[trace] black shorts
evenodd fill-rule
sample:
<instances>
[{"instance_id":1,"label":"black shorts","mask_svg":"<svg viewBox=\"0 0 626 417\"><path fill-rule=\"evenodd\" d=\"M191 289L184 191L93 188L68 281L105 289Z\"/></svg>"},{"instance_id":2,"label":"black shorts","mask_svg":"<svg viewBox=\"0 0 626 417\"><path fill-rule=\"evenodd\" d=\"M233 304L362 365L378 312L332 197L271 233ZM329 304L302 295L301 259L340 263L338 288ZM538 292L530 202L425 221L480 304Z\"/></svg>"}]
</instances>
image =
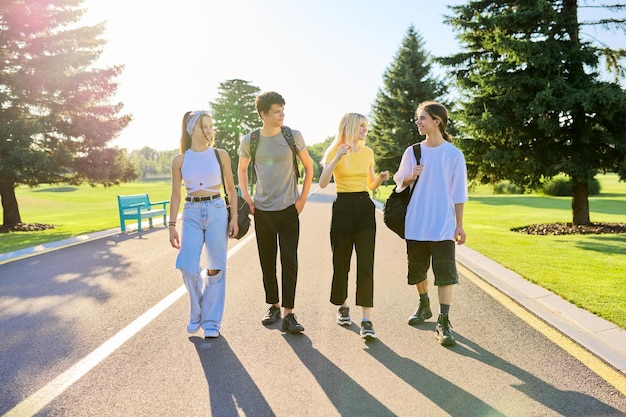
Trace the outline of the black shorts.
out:
<instances>
[{"instance_id":1,"label":"black shorts","mask_svg":"<svg viewBox=\"0 0 626 417\"><path fill-rule=\"evenodd\" d=\"M428 270L432 261L432 265L433 273L435 278L434 283L437 286L453 285L458 283L458 276L455 258L455 242L450 240L444 241L421 241L407 240L408 275L407 280L409 285L414 285L426 280Z\"/></svg>"}]
</instances>

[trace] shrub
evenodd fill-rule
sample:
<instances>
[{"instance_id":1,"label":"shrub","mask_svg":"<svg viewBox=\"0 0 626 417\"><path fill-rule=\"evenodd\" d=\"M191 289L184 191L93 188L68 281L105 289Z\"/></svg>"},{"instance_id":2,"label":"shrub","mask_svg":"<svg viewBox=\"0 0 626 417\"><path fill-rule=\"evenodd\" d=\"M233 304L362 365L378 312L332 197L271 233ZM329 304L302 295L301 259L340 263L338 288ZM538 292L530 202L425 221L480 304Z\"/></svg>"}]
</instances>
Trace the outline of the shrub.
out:
<instances>
[{"instance_id":1,"label":"shrub","mask_svg":"<svg viewBox=\"0 0 626 417\"><path fill-rule=\"evenodd\" d=\"M546 195L557 196L572 196L572 187L571 178L564 175L557 175L543 185L542 190ZM600 182L595 178L588 181L588 195L596 195L600 194Z\"/></svg>"},{"instance_id":2,"label":"shrub","mask_svg":"<svg viewBox=\"0 0 626 417\"><path fill-rule=\"evenodd\" d=\"M523 190L520 186L511 183L507 181L503 181L494 185L493 190L494 194L523 194Z\"/></svg>"}]
</instances>

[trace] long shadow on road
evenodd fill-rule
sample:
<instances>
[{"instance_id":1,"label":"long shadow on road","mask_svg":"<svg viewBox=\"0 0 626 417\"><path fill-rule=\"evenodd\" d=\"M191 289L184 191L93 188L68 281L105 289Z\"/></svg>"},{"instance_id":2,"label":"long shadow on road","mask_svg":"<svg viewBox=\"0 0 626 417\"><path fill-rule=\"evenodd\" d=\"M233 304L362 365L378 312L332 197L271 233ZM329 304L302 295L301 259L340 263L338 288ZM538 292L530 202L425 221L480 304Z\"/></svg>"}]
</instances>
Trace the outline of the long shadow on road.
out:
<instances>
[{"instance_id":1,"label":"long shadow on road","mask_svg":"<svg viewBox=\"0 0 626 417\"><path fill-rule=\"evenodd\" d=\"M376 343L369 344L366 352L411 386L429 399L448 414L454 416L504 416L504 414L475 396L410 359L400 356L380 340Z\"/></svg>"},{"instance_id":2,"label":"long shadow on road","mask_svg":"<svg viewBox=\"0 0 626 417\"><path fill-rule=\"evenodd\" d=\"M456 338L458 343L454 351L462 355L476 360L507 373L523 382L514 387L528 397L548 407L561 415L574 417L591 416L624 416L623 412L612 407L591 396L578 392L561 390L519 367L506 361L494 354L482 348L477 344L457 334Z\"/></svg>"},{"instance_id":3,"label":"long shadow on road","mask_svg":"<svg viewBox=\"0 0 626 417\"><path fill-rule=\"evenodd\" d=\"M269 416L275 416L266 400L244 367L230 347L224 336L210 340L198 337L190 337L189 340L194 344L201 362L207 380L210 396L211 415L225 417L237 417L241 414L237 411L242 410L243 415L264 417Z\"/></svg>"},{"instance_id":4,"label":"long shadow on road","mask_svg":"<svg viewBox=\"0 0 626 417\"><path fill-rule=\"evenodd\" d=\"M0 265L0 327L2 335L0 346L0 415L24 398L37 385L58 375L69 358L81 358L100 343L87 334L85 327L88 323L87 317L96 317L100 326L96 336L102 341L115 332L115 316L107 313L107 302L113 297L111 281L119 283L134 279L131 260L116 252L115 248L125 241L136 240L139 245L143 238L141 234L121 234L21 259ZM144 236L153 231L144 231ZM141 305L136 312L141 313Z\"/></svg>"},{"instance_id":5,"label":"long shadow on road","mask_svg":"<svg viewBox=\"0 0 626 417\"><path fill-rule=\"evenodd\" d=\"M306 335L302 334L297 337L292 337L288 335L284 335L287 342L301 361L315 378L340 415L347 416L375 416L380 417L396 415L380 402L331 361L312 346L311 340ZM324 415L324 411L320 409L320 415Z\"/></svg>"}]
</instances>

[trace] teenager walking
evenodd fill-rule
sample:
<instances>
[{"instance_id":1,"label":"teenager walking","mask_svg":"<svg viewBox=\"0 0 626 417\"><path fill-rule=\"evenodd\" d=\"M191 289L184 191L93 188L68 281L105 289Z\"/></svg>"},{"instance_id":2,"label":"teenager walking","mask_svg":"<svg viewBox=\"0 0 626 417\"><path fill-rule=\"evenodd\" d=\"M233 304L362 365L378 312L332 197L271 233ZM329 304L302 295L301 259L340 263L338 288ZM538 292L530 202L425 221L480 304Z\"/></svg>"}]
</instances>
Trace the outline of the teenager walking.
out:
<instances>
[{"instance_id":1,"label":"teenager walking","mask_svg":"<svg viewBox=\"0 0 626 417\"><path fill-rule=\"evenodd\" d=\"M373 305L374 283L373 272L376 228L375 213L375 206L370 198L368 190L376 190L382 182L389 179L389 171L383 171L376 177L374 169L374 151L365 145L365 138L368 131L368 122L366 117L357 113L347 113L341 119L335 139L326 150L322 162L324 167L319 180L320 187L325 189L334 175L337 193L337 197L333 204L330 236L333 255L333 273L330 302L338 306L337 319L338 324L347 326L351 325L350 311L347 300L348 296L348 278L353 248L356 252L357 260L355 304L362 307L362 315L360 335L366 339L373 339L377 337L370 318Z\"/></svg>"},{"instance_id":2,"label":"teenager walking","mask_svg":"<svg viewBox=\"0 0 626 417\"><path fill-rule=\"evenodd\" d=\"M398 193L409 186L414 187L413 194L407 209L405 230L408 264L408 285L415 285L420 299L418 308L409 319L409 325L418 325L432 317L428 292L427 272L431 264L434 276L434 285L437 286L440 309L436 327L436 337L444 347L456 344L451 329L449 317L453 285L459 283L455 260L455 244L465 244L466 234L463 227L463 217L464 203L468 200L466 163L462 152L452 144L452 137L446 130L448 119L447 109L441 104L433 101L420 103L416 111L416 124L420 134L427 137L419 144L421 151L421 161L417 161L410 146L404 153L398 171L394 176Z\"/></svg>"},{"instance_id":3,"label":"teenager walking","mask_svg":"<svg viewBox=\"0 0 626 417\"><path fill-rule=\"evenodd\" d=\"M260 94L255 101L255 107L263 123L261 131L248 133L242 138L238 152L239 156L238 173L240 189L253 214L259 258L263 275L263 283L265 291L265 300L270 306L262 320L263 325L272 324L281 318L280 305L284 308L282 326L283 330L292 333L302 332L305 328L298 322L294 312L295 298L298 270L299 215L305 206L312 181L313 166L301 132L283 127L285 101L280 94L271 91ZM291 145L292 139L295 151L304 168L304 176L301 193L298 191L297 172L294 168L295 158ZM249 164L254 159L253 171L257 177L252 198L249 193L247 173ZM279 292L276 265L279 246L282 276L282 304ZM252 142L254 135L256 143Z\"/></svg>"},{"instance_id":4,"label":"teenager walking","mask_svg":"<svg viewBox=\"0 0 626 417\"><path fill-rule=\"evenodd\" d=\"M236 195L229 154L224 150L214 149L214 129L212 116L206 111L185 112L183 119L179 154L172 159L172 188L170 200L169 235L170 244L179 251L176 261L176 268L181 270L184 282L190 298L190 317L187 327L188 333L195 333L202 327L206 338L219 337L224 309L227 250L227 237L234 238L237 234L237 210L233 210L232 217L229 224L226 204L220 193L221 179L219 157L224 167L224 179L226 192L232 196ZM182 215L182 232L180 237L176 228L176 221L181 201L181 190L183 181L187 192ZM205 249L206 269L201 268L200 261L203 248Z\"/></svg>"}]
</instances>

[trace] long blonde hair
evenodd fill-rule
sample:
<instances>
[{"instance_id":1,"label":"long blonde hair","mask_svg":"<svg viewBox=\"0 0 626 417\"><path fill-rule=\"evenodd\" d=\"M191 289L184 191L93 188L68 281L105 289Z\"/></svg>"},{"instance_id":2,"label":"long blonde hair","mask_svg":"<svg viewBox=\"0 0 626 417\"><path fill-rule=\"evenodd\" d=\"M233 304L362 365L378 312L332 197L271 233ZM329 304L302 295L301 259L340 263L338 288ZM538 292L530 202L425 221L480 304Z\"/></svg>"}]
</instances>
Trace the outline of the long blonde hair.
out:
<instances>
[{"instance_id":1,"label":"long blonde hair","mask_svg":"<svg viewBox=\"0 0 626 417\"><path fill-rule=\"evenodd\" d=\"M353 150L357 147L363 145L364 141L360 138L359 131L359 127L363 122L368 126L368 120L364 115L357 113L346 113L339 122L337 133L333 141L326 150L321 162L324 164L329 154L343 144L348 144Z\"/></svg>"}]
</instances>

